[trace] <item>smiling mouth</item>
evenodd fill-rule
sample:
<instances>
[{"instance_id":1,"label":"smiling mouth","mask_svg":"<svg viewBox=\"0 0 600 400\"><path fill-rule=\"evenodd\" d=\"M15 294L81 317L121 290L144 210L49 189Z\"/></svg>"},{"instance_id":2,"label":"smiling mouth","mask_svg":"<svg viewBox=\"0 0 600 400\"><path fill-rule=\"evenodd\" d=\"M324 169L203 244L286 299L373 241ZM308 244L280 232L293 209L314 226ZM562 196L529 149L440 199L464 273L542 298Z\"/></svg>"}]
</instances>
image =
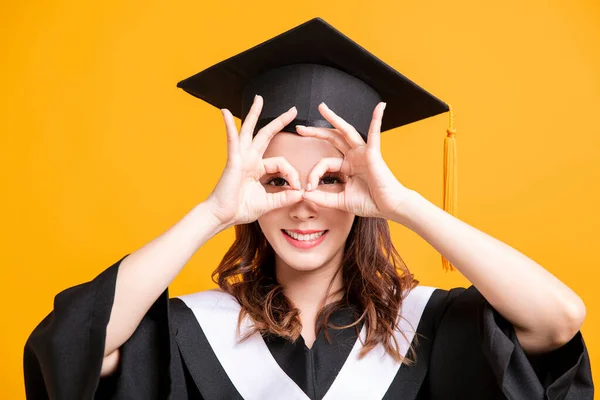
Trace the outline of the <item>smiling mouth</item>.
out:
<instances>
[{"instance_id":1,"label":"smiling mouth","mask_svg":"<svg viewBox=\"0 0 600 400\"><path fill-rule=\"evenodd\" d=\"M301 234L291 231L283 229L282 228L282 232L289 237L295 240L302 242L310 242L318 240L321 237L329 230L326 230L314 232L307 234Z\"/></svg>"}]
</instances>

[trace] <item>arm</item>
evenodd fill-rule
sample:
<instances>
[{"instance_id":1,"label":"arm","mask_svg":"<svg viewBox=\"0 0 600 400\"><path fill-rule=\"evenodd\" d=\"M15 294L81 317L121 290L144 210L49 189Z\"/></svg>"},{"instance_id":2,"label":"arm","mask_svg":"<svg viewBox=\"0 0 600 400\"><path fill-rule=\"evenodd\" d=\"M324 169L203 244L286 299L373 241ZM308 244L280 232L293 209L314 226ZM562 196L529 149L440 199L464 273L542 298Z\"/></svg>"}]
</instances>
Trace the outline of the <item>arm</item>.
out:
<instances>
[{"instance_id":1,"label":"arm","mask_svg":"<svg viewBox=\"0 0 600 400\"><path fill-rule=\"evenodd\" d=\"M391 219L406 226L423 238L445 257L476 287L490 304L506 319L513 324L520 343L526 352L532 354L549 352L565 344L579 331L586 314L585 306L581 298L562 282L541 266L515 249L456 218L430 202L415 191L410 191L395 214Z\"/></svg>"},{"instance_id":2,"label":"arm","mask_svg":"<svg viewBox=\"0 0 600 400\"><path fill-rule=\"evenodd\" d=\"M215 216L211 203L203 202L195 207L170 229L124 259L119 267L116 284L114 303L107 329L107 333L105 349L105 357L110 356L106 363L116 365L118 357L113 353L131 336L150 307L178 274L184 266L198 249L213 236L225 228Z\"/></svg>"}]
</instances>

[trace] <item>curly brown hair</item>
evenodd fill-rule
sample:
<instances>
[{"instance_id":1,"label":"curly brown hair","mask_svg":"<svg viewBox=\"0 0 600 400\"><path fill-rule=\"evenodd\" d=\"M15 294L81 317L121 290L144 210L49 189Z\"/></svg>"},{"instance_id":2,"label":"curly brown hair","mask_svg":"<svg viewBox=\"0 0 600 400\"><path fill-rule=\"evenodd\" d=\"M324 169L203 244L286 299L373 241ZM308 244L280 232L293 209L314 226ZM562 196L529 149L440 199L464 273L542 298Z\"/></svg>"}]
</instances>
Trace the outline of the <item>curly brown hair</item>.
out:
<instances>
[{"instance_id":1,"label":"curly brown hair","mask_svg":"<svg viewBox=\"0 0 600 400\"><path fill-rule=\"evenodd\" d=\"M365 355L379 343L383 343L385 350L397 361L411 365L416 359L416 352L411 344L410 348L411 356L403 357L400 353L398 344L393 332L398 329L398 314L403 300L411 289L419 283L410 272L392 243L387 220L379 218L366 218L356 216L345 245L342 264L336 273L342 273L342 287L328 296L341 298L325 306L325 298L317 317L316 332L324 328L341 329L354 326L357 332L360 322L365 321L366 335L360 357ZM255 332L270 333L295 341L301 334L299 311L285 295L282 286L276 279L274 251L263 234L258 222L235 226L236 239L212 275L212 279L225 292L235 297L241 306L241 310L238 322L238 333L244 317L248 314L254 323L242 340L246 339ZM329 325L329 318L335 310L348 307L354 310L355 322L345 326ZM333 278L328 289L328 293L333 283ZM326 339L330 341L325 329Z\"/></svg>"}]
</instances>

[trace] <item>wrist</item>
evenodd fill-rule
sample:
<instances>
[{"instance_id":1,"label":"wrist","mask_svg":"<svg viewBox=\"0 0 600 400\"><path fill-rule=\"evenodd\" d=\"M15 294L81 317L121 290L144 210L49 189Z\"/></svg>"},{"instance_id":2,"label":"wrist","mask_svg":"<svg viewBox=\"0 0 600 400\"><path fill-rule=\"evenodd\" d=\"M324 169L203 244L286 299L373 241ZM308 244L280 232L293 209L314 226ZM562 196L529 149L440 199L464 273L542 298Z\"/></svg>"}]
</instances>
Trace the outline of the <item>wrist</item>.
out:
<instances>
[{"instance_id":1,"label":"wrist","mask_svg":"<svg viewBox=\"0 0 600 400\"><path fill-rule=\"evenodd\" d=\"M419 204L426 200L421 194L411 189L404 189L397 197L397 206L389 219L393 221L401 224L411 229L411 223L419 207Z\"/></svg>"},{"instance_id":2,"label":"wrist","mask_svg":"<svg viewBox=\"0 0 600 400\"><path fill-rule=\"evenodd\" d=\"M203 223L208 228L215 234L216 234L234 225L235 224L229 224L222 219L219 212L219 208L213 200L209 198L208 199L200 203L194 208L194 212L198 214Z\"/></svg>"}]
</instances>

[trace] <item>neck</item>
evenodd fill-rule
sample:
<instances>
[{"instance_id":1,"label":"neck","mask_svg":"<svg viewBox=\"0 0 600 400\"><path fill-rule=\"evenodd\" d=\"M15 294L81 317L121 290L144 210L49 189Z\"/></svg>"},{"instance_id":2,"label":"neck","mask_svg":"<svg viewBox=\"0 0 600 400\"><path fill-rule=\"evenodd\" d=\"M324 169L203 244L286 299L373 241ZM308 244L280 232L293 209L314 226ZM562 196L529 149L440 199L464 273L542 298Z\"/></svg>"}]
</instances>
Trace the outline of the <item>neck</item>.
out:
<instances>
[{"instance_id":1,"label":"neck","mask_svg":"<svg viewBox=\"0 0 600 400\"><path fill-rule=\"evenodd\" d=\"M318 312L321 306L328 304L339 299L340 295L327 298L328 294L333 293L342 287L342 271L336 273L341 266L343 254L342 248L334 257L322 266L310 271L301 271L293 268L288 265L278 256L275 257L275 265L277 280L284 288L284 293L301 312L312 314ZM330 289L328 289L333 278L333 282Z\"/></svg>"}]
</instances>

